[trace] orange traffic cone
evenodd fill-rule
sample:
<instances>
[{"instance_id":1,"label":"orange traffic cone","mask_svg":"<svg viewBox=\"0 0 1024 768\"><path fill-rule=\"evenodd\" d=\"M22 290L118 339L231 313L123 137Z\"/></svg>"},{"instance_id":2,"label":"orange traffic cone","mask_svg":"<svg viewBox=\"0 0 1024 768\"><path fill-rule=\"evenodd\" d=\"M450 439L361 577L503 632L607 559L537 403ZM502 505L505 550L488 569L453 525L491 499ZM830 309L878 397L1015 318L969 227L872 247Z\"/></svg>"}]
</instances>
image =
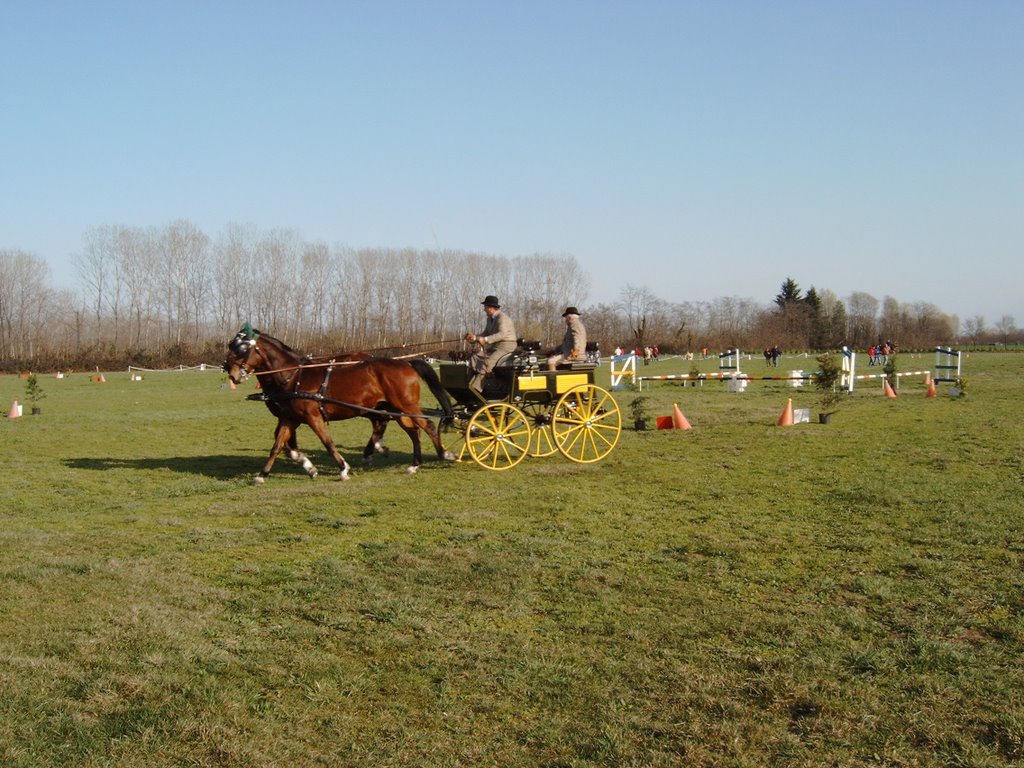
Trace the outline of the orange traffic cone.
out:
<instances>
[{"instance_id":1,"label":"orange traffic cone","mask_svg":"<svg viewBox=\"0 0 1024 768\"><path fill-rule=\"evenodd\" d=\"M674 404L674 410L672 419L673 427L674 429L685 430L692 429L691 425L679 408L678 404Z\"/></svg>"},{"instance_id":2,"label":"orange traffic cone","mask_svg":"<svg viewBox=\"0 0 1024 768\"><path fill-rule=\"evenodd\" d=\"M17 418L21 416L21 413L19 407L18 402L15 398L7 415L9 419Z\"/></svg>"},{"instance_id":3,"label":"orange traffic cone","mask_svg":"<svg viewBox=\"0 0 1024 768\"><path fill-rule=\"evenodd\" d=\"M885 397L892 398L896 398L897 396L895 392L887 380L883 378L883 389Z\"/></svg>"},{"instance_id":4,"label":"orange traffic cone","mask_svg":"<svg viewBox=\"0 0 1024 768\"><path fill-rule=\"evenodd\" d=\"M927 385L927 389L926 398L933 398L937 397L937 392L935 383L929 378Z\"/></svg>"},{"instance_id":5,"label":"orange traffic cone","mask_svg":"<svg viewBox=\"0 0 1024 768\"><path fill-rule=\"evenodd\" d=\"M791 397L787 402L787 405L777 422L777 426L792 426L794 423L794 419L792 403Z\"/></svg>"}]
</instances>

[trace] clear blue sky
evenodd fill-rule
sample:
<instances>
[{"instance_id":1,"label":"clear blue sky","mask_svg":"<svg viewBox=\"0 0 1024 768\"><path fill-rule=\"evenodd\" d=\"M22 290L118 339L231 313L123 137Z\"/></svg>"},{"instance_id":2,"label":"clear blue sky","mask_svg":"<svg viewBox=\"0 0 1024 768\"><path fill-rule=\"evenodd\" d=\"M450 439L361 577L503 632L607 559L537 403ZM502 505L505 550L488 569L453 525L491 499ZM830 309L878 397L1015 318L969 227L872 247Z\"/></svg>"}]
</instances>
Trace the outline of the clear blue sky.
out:
<instances>
[{"instance_id":1,"label":"clear blue sky","mask_svg":"<svg viewBox=\"0 0 1024 768\"><path fill-rule=\"evenodd\" d=\"M949 314L1024 319L1024 1L927 0L632 2L523 1L193 2L186 0L63 2L2 0L0 15L0 247L25 249L47 260L62 287L86 229L105 224L160 226L185 217L215 237L228 221L297 229L305 239L359 247L451 248L505 255L572 254L593 276L591 296L566 300L580 305L615 301L626 282L676 302L734 296L769 303L786 277L845 296L854 291L935 304Z\"/></svg>"}]
</instances>

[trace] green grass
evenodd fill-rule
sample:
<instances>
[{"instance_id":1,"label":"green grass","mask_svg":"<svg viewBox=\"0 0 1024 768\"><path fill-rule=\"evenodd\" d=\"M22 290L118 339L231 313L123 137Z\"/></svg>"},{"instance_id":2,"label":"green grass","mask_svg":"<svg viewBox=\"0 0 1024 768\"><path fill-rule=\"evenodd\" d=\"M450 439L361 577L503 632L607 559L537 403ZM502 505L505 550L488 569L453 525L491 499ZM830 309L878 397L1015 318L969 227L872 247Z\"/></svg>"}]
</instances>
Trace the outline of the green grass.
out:
<instances>
[{"instance_id":1,"label":"green grass","mask_svg":"<svg viewBox=\"0 0 1024 768\"><path fill-rule=\"evenodd\" d=\"M561 458L529 459L505 474L428 459L417 476L408 476L409 440L392 426L389 456L362 470L357 460L370 430L363 419L331 427L355 471L343 484L310 431L300 430L300 443L322 472L315 482L282 456L264 487L250 484L270 448L274 422L263 406L224 386L218 372L149 374L141 383L115 372L99 385L81 373L60 381L41 376L43 414L0 423L0 764L7 766L678 766L1011 766L1024 761L1024 504L1024 432L1019 415L1022 356L975 353L965 361L970 397L926 399L923 382L906 380L894 400L864 383L827 425L773 426L790 396L796 407L816 407L817 395L777 382L752 382L746 393L727 393L723 385L655 384L649 392L652 413L667 416L676 402L694 426L689 432L624 431L618 448L599 464L580 466ZM1 377L0 403L24 396L24 380ZM641 373L687 373L691 363L664 360ZM931 367L907 356L903 370ZM768 373L755 359L749 373Z\"/></svg>"}]
</instances>

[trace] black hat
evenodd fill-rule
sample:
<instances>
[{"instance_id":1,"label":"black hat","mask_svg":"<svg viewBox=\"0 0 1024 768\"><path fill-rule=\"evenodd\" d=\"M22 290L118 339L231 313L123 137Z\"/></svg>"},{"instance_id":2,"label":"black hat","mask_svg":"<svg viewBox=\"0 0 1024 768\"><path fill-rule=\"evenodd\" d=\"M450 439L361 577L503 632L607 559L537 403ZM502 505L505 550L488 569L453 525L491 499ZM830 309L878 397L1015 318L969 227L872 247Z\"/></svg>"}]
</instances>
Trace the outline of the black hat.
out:
<instances>
[{"instance_id":1,"label":"black hat","mask_svg":"<svg viewBox=\"0 0 1024 768\"><path fill-rule=\"evenodd\" d=\"M493 295L488 295L481 303L486 307L501 308L497 297Z\"/></svg>"},{"instance_id":2,"label":"black hat","mask_svg":"<svg viewBox=\"0 0 1024 768\"><path fill-rule=\"evenodd\" d=\"M563 318L571 314L574 315L579 315L580 313L578 309L573 306L568 306L562 316Z\"/></svg>"}]
</instances>

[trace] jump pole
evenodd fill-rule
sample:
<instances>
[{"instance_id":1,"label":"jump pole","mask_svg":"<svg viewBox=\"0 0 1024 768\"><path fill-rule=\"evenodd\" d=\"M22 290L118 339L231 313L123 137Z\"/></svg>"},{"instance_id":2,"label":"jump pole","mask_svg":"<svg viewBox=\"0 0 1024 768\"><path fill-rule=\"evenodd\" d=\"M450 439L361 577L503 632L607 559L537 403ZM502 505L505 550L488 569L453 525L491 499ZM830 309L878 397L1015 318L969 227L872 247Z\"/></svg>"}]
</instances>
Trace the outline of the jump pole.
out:
<instances>
[{"instance_id":1,"label":"jump pole","mask_svg":"<svg viewBox=\"0 0 1024 768\"><path fill-rule=\"evenodd\" d=\"M637 369L637 357L635 353L619 355L613 355L610 359L610 377L612 390L630 388L641 388L641 384L636 375Z\"/></svg>"},{"instance_id":2,"label":"jump pole","mask_svg":"<svg viewBox=\"0 0 1024 768\"><path fill-rule=\"evenodd\" d=\"M961 376L961 353L950 348L936 347L936 361L935 365L936 375L933 380L937 383L942 382L955 383Z\"/></svg>"}]
</instances>

